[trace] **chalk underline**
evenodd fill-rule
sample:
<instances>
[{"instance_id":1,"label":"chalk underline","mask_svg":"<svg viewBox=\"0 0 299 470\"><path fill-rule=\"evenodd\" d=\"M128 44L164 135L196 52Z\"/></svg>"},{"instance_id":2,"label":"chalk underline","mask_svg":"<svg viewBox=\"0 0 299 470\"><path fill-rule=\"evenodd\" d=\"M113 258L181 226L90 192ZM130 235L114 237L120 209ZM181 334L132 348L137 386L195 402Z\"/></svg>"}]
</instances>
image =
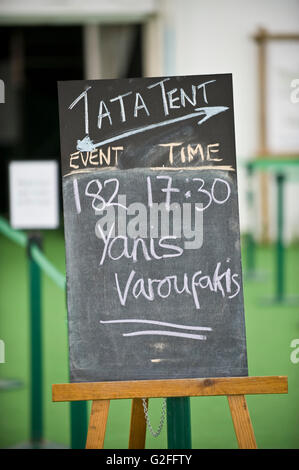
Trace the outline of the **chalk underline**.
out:
<instances>
[{"instance_id":1,"label":"chalk underline","mask_svg":"<svg viewBox=\"0 0 299 470\"><path fill-rule=\"evenodd\" d=\"M70 176L75 174L84 173L94 173L95 171L116 170L121 171L128 170L126 171L133 170L138 170L142 169L143 170L168 171L173 171L178 170L176 171L187 170L209 170L232 171L236 170L230 165L203 165L201 166L177 167L146 167L128 168L124 169L117 167L113 166L109 166L98 168L89 168L74 170L62 176L65 177Z\"/></svg>"},{"instance_id":2,"label":"chalk underline","mask_svg":"<svg viewBox=\"0 0 299 470\"><path fill-rule=\"evenodd\" d=\"M150 330L145 330L147 331L143 331L128 333L122 334L122 336L127 337L143 335L164 335L168 336L181 337L191 339L201 340L205 340L208 338L204 335L200 335L184 333L174 332L170 331Z\"/></svg>"},{"instance_id":3,"label":"chalk underline","mask_svg":"<svg viewBox=\"0 0 299 470\"><path fill-rule=\"evenodd\" d=\"M135 319L120 319L118 320L100 320L100 323L104 324L119 323L138 323L149 324L165 326L182 329L193 330L212 331L212 328L208 327L192 326L178 324L174 323L157 321L153 320Z\"/></svg>"},{"instance_id":4,"label":"chalk underline","mask_svg":"<svg viewBox=\"0 0 299 470\"><path fill-rule=\"evenodd\" d=\"M100 323L104 324L121 323L137 323L148 324L180 329L199 331L212 331L212 328L208 327L192 326L173 323L157 321L153 320L135 319L120 319L118 320L100 320ZM144 330L140 331L127 333L122 333L122 336L127 337L137 336L144 335L164 335L168 336L181 337L189 339L204 340L208 338L204 335L202 335L187 333L176 332L167 330Z\"/></svg>"}]
</instances>

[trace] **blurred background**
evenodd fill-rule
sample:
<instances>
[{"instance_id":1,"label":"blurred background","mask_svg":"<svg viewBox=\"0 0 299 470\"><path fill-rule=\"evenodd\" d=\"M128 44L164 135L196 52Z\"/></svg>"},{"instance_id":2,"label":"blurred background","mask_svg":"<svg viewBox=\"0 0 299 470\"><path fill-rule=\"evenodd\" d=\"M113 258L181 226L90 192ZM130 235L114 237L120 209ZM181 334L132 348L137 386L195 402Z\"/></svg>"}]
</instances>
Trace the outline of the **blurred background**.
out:
<instances>
[{"instance_id":1,"label":"blurred background","mask_svg":"<svg viewBox=\"0 0 299 470\"><path fill-rule=\"evenodd\" d=\"M249 370L249 375L289 375L289 395L249 396L248 402L258 446L262 448L299 448L299 407L298 398L299 376L299 67L299 0L183 0L0 0L0 76L1 80L0 113L0 353L0 447L41 446L84 447L87 417L85 406L51 402L51 383L68 382L67 330L64 279L65 269L62 207L60 202L61 219L59 229L42 231L43 245L40 256L35 255L40 277L39 294L32 287L33 266L26 249L26 232L15 232L9 225L9 202L8 165L11 160L59 160L60 153L57 81L89 79L225 73L233 73L235 119L243 270ZM191 399L193 448L236 448L237 444L226 400L222 397ZM130 403L126 400L112 402L105 444L106 448L126 448L129 428ZM40 360L40 376L36 383L32 379L31 355L34 332L32 328L32 298L40 294L41 340L37 349ZM147 448L167 448L166 426L158 438L147 437ZM161 399L150 402L150 413L154 425L160 423ZM37 400L42 417L40 422L31 410Z\"/></svg>"}]
</instances>

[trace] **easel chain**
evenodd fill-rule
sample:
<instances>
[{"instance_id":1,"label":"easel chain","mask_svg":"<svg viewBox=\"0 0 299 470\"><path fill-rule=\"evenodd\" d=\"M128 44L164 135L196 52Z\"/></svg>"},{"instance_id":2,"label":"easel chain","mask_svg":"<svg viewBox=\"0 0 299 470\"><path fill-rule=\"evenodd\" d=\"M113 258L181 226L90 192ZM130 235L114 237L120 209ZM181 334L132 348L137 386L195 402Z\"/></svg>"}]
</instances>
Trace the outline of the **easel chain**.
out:
<instances>
[{"instance_id":1,"label":"easel chain","mask_svg":"<svg viewBox=\"0 0 299 470\"><path fill-rule=\"evenodd\" d=\"M162 409L160 421L157 431L154 431L152 426L150 422L148 411L147 402L145 398L143 398L142 401L147 424L148 427L153 437L158 437L160 434L165 420L166 414L166 398L163 398Z\"/></svg>"}]
</instances>

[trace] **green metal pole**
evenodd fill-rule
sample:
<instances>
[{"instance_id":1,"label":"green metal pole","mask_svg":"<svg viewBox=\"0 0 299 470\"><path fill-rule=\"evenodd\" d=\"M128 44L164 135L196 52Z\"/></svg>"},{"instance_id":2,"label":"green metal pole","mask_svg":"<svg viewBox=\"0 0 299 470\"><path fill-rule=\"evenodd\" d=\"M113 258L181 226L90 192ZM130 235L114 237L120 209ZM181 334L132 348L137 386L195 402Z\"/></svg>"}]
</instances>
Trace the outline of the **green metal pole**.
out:
<instances>
[{"instance_id":1,"label":"green metal pole","mask_svg":"<svg viewBox=\"0 0 299 470\"><path fill-rule=\"evenodd\" d=\"M169 449L191 449L191 429L190 406L190 397L180 397L178 398L167 398L167 424L168 446Z\"/></svg>"},{"instance_id":2,"label":"green metal pole","mask_svg":"<svg viewBox=\"0 0 299 470\"><path fill-rule=\"evenodd\" d=\"M39 447L42 441L43 431L43 418L42 395L42 331L41 308L41 277L40 268L31 255L31 247L36 244L41 249L42 240L40 234L33 234L28 237L29 274L31 330L31 443L33 447Z\"/></svg>"},{"instance_id":3,"label":"green metal pole","mask_svg":"<svg viewBox=\"0 0 299 470\"><path fill-rule=\"evenodd\" d=\"M71 416L71 449L84 449L85 447L87 435L87 402L81 401L71 402L71 410L70 408Z\"/></svg>"},{"instance_id":4,"label":"green metal pole","mask_svg":"<svg viewBox=\"0 0 299 470\"><path fill-rule=\"evenodd\" d=\"M283 174L277 174L276 178L277 184L277 249L276 282L276 300L279 302L283 301L284 295L284 253L283 230L283 209L284 200L283 187L285 178Z\"/></svg>"},{"instance_id":5,"label":"green metal pole","mask_svg":"<svg viewBox=\"0 0 299 470\"><path fill-rule=\"evenodd\" d=\"M252 180L253 168L249 163L247 166L248 182L249 188L248 186L247 197L248 210L250 217L250 224L249 231L246 238L247 243L246 244L246 260L247 270L250 276L253 274L255 267L255 242L253 232L253 228L252 224L253 218L253 211L254 195L252 187Z\"/></svg>"}]
</instances>

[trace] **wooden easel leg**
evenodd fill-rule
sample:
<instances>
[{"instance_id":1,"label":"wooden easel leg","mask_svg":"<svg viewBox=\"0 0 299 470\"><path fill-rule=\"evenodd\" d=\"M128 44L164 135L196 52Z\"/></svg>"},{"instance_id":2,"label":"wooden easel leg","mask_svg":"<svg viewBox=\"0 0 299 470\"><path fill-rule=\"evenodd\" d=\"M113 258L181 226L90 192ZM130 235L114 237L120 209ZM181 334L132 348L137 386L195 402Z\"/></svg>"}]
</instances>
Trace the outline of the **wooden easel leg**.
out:
<instances>
[{"instance_id":1,"label":"wooden easel leg","mask_svg":"<svg viewBox=\"0 0 299 470\"><path fill-rule=\"evenodd\" d=\"M108 415L110 400L95 400L92 402L92 406L89 424L86 445L86 449L103 449L105 434Z\"/></svg>"},{"instance_id":2,"label":"wooden easel leg","mask_svg":"<svg viewBox=\"0 0 299 470\"><path fill-rule=\"evenodd\" d=\"M239 448L242 449L256 449L257 447L253 429L247 406L246 400L244 395L228 395L228 400L233 422Z\"/></svg>"},{"instance_id":3,"label":"wooden easel leg","mask_svg":"<svg viewBox=\"0 0 299 470\"><path fill-rule=\"evenodd\" d=\"M145 449L146 429L146 421L143 408L142 399L138 398L132 400L132 402L130 428L129 442L128 449ZM148 405L148 399L147 402Z\"/></svg>"}]
</instances>

